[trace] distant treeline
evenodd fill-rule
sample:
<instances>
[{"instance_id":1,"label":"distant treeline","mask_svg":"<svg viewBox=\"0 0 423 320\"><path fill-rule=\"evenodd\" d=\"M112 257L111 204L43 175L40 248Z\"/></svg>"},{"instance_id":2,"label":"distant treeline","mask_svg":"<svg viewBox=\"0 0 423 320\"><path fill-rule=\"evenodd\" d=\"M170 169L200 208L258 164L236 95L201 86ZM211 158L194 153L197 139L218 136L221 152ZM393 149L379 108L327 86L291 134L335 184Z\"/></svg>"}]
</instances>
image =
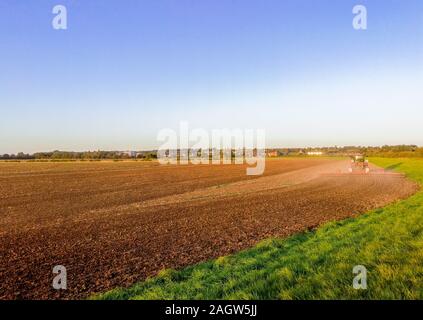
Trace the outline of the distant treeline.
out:
<instances>
[{"instance_id":1,"label":"distant treeline","mask_svg":"<svg viewBox=\"0 0 423 320\"><path fill-rule=\"evenodd\" d=\"M32 159L37 160L57 160L61 159L68 160L91 160L95 159L99 160L104 159L153 159L157 158L157 153L154 151L142 151L138 152L128 151L123 152L119 151L93 151L79 152L57 151L50 152L41 152L35 153L31 155L22 153L14 154L8 154L0 155L0 159L7 160L28 160Z\"/></svg>"},{"instance_id":2,"label":"distant treeline","mask_svg":"<svg viewBox=\"0 0 423 320\"><path fill-rule=\"evenodd\" d=\"M362 152L368 156L379 157L423 157L423 148L419 147L415 145L400 145L396 146L391 146L373 147L369 147L363 148Z\"/></svg>"},{"instance_id":3,"label":"distant treeline","mask_svg":"<svg viewBox=\"0 0 423 320\"><path fill-rule=\"evenodd\" d=\"M34 155L26 154L21 152L17 154L6 154L0 155L0 159L7 160L12 160L17 159L21 160L30 159L35 159Z\"/></svg>"},{"instance_id":4,"label":"distant treeline","mask_svg":"<svg viewBox=\"0 0 423 320\"><path fill-rule=\"evenodd\" d=\"M381 147L361 146L327 147L313 148L293 148L271 149L277 152L279 156L287 156L306 155L309 153L318 152L322 152L323 155L330 156L345 156L354 154L358 153L363 154L370 157L423 157L423 148L419 147L416 145L398 145L390 146L386 145Z\"/></svg>"},{"instance_id":5,"label":"distant treeline","mask_svg":"<svg viewBox=\"0 0 423 320\"><path fill-rule=\"evenodd\" d=\"M388 145L379 147L357 146L306 148L274 148L265 150L268 156L305 156L310 153L316 152L320 152L324 155L329 156L345 156L358 153L371 157L423 157L423 148L413 145L403 145L389 146ZM49 152L40 152L32 154L26 154L21 152L17 154L8 154L0 155L0 160L89 160L114 159L114 160L123 159L145 159L143 160L157 159L157 151L93 151L79 152L57 151Z\"/></svg>"}]
</instances>

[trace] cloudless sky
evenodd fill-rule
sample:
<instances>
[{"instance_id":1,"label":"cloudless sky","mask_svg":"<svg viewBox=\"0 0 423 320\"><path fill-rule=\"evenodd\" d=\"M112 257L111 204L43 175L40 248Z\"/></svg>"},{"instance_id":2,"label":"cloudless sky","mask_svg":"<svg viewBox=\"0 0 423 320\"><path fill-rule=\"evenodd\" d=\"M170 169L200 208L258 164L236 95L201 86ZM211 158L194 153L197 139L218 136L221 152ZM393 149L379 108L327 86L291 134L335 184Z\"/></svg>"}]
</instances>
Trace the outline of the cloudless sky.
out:
<instances>
[{"instance_id":1,"label":"cloudless sky","mask_svg":"<svg viewBox=\"0 0 423 320\"><path fill-rule=\"evenodd\" d=\"M30 152L56 150L140 150L154 148L161 144L155 140L159 130L165 128L178 129L179 121L188 121L191 128L217 129L221 128L266 129L267 145L271 147L341 145L423 144L423 0L183 0L54 0L0 0L0 153ZM52 9L57 4L66 5L68 13L68 30L53 30L51 23L53 18ZM366 5L368 12L368 30L354 31L352 7L357 4Z\"/></svg>"}]
</instances>

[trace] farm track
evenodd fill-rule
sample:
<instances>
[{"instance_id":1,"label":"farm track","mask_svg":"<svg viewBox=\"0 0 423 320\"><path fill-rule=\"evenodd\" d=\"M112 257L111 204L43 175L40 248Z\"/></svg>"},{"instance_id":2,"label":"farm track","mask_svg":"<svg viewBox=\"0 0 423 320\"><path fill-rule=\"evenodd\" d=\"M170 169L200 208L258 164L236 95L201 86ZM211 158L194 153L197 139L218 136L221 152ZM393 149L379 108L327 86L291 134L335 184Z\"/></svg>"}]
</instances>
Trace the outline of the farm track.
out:
<instances>
[{"instance_id":1,"label":"farm track","mask_svg":"<svg viewBox=\"0 0 423 320\"><path fill-rule=\"evenodd\" d=\"M343 219L409 196L416 191L417 186L399 175L334 175L326 174L343 172L348 166L347 161L317 159L284 159L267 161L265 175L258 177L247 177L244 166L161 166L154 162L82 163L0 163L0 299L62 298L80 298L118 286L126 286L155 274L163 268L178 268L247 248L267 237L283 237L318 226L327 221ZM68 290L59 292L52 289L52 267L59 264L66 266L68 274Z\"/></svg>"}]
</instances>

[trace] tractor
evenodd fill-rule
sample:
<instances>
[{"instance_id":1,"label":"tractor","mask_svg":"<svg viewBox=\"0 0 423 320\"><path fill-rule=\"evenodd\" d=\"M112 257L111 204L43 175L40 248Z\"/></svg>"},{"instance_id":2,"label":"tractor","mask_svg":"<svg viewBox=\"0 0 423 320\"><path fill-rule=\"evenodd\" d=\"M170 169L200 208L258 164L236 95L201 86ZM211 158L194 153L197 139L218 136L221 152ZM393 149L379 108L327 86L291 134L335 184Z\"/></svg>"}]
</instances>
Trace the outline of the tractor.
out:
<instances>
[{"instance_id":1,"label":"tractor","mask_svg":"<svg viewBox=\"0 0 423 320\"><path fill-rule=\"evenodd\" d=\"M351 157L351 165L349 169L349 172L352 173L362 173L362 172L366 173L366 174L370 172L369 163L365 156L365 155L360 154L356 154L349 157Z\"/></svg>"}]
</instances>

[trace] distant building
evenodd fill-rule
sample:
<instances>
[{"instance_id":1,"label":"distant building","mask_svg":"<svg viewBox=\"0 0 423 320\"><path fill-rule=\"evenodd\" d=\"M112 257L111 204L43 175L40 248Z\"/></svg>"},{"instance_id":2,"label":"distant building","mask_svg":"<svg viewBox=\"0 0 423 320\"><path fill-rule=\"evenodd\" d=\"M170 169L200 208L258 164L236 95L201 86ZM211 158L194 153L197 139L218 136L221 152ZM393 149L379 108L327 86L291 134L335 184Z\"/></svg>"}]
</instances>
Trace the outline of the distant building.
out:
<instances>
[{"instance_id":1,"label":"distant building","mask_svg":"<svg viewBox=\"0 0 423 320\"><path fill-rule=\"evenodd\" d=\"M278 151L272 150L274 151L268 151L266 154L267 157L277 157L278 155Z\"/></svg>"},{"instance_id":2,"label":"distant building","mask_svg":"<svg viewBox=\"0 0 423 320\"><path fill-rule=\"evenodd\" d=\"M321 151L311 151L307 152L307 155L311 155L318 156L323 155L323 152Z\"/></svg>"}]
</instances>

